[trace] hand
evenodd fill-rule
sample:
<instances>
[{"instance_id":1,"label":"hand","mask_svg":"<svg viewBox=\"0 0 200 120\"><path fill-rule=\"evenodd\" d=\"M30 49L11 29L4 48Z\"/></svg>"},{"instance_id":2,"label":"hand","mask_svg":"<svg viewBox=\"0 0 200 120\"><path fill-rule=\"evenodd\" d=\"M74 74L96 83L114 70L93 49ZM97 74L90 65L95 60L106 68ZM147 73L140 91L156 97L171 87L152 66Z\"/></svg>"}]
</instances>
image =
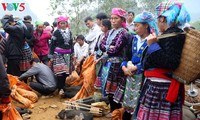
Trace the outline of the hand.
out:
<instances>
[{"instance_id":1,"label":"hand","mask_svg":"<svg viewBox=\"0 0 200 120\"><path fill-rule=\"evenodd\" d=\"M76 65L75 64L74 69L77 70L78 66Z\"/></svg>"},{"instance_id":2,"label":"hand","mask_svg":"<svg viewBox=\"0 0 200 120\"><path fill-rule=\"evenodd\" d=\"M52 36L52 33L49 31L46 32L51 36Z\"/></svg>"},{"instance_id":3,"label":"hand","mask_svg":"<svg viewBox=\"0 0 200 120\"><path fill-rule=\"evenodd\" d=\"M76 64L78 66L80 66L80 61L77 61Z\"/></svg>"},{"instance_id":4,"label":"hand","mask_svg":"<svg viewBox=\"0 0 200 120\"><path fill-rule=\"evenodd\" d=\"M130 76L134 75L133 74L130 69L126 68L128 67L123 66L122 69L125 75Z\"/></svg>"},{"instance_id":5,"label":"hand","mask_svg":"<svg viewBox=\"0 0 200 120\"><path fill-rule=\"evenodd\" d=\"M115 47L116 46L112 46L112 45L108 48L112 48L111 49Z\"/></svg>"},{"instance_id":6,"label":"hand","mask_svg":"<svg viewBox=\"0 0 200 120\"><path fill-rule=\"evenodd\" d=\"M95 54L94 59L95 62L97 59Z\"/></svg>"},{"instance_id":7,"label":"hand","mask_svg":"<svg viewBox=\"0 0 200 120\"><path fill-rule=\"evenodd\" d=\"M153 43L157 42L157 38L156 33L154 33L150 34L147 38L147 43L149 47L152 43Z\"/></svg>"},{"instance_id":8,"label":"hand","mask_svg":"<svg viewBox=\"0 0 200 120\"><path fill-rule=\"evenodd\" d=\"M131 68L129 68L131 72L135 72L137 70L137 66L133 65L131 66L129 67Z\"/></svg>"},{"instance_id":9,"label":"hand","mask_svg":"<svg viewBox=\"0 0 200 120\"><path fill-rule=\"evenodd\" d=\"M100 58L95 60L95 64L96 64L102 59Z\"/></svg>"},{"instance_id":10,"label":"hand","mask_svg":"<svg viewBox=\"0 0 200 120\"><path fill-rule=\"evenodd\" d=\"M75 56L72 58L72 59L74 63L76 63L76 59L77 60Z\"/></svg>"},{"instance_id":11,"label":"hand","mask_svg":"<svg viewBox=\"0 0 200 120\"><path fill-rule=\"evenodd\" d=\"M8 106L5 112L8 114L12 106L11 103L8 103L7 106Z\"/></svg>"}]
</instances>

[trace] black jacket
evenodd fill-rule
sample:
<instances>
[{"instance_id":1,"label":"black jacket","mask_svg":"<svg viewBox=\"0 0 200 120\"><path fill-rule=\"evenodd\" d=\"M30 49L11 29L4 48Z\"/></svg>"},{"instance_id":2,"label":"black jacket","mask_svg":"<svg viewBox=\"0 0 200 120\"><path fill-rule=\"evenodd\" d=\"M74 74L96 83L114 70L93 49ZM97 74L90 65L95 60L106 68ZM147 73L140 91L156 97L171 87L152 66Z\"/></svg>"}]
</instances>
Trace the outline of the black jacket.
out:
<instances>
[{"instance_id":1,"label":"black jacket","mask_svg":"<svg viewBox=\"0 0 200 120\"><path fill-rule=\"evenodd\" d=\"M33 26L30 22L26 21L23 21L26 26L29 33L31 37L30 39L26 39L27 42L31 48L32 49L34 45L35 39L35 38L33 34L34 30Z\"/></svg>"},{"instance_id":2,"label":"black jacket","mask_svg":"<svg viewBox=\"0 0 200 120\"><path fill-rule=\"evenodd\" d=\"M10 94L11 92L9 88L9 83L7 75L5 68L3 64L3 62L1 54L0 55L0 98L7 98Z\"/></svg>"},{"instance_id":3,"label":"black jacket","mask_svg":"<svg viewBox=\"0 0 200 120\"><path fill-rule=\"evenodd\" d=\"M22 48L24 44L25 40L25 38L30 39L30 35L28 34L24 34L27 33L25 28L17 24L13 26L9 24L9 20L11 16L7 15L6 15L2 18L1 22L2 22L3 29L9 34L6 45L6 57L9 59L20 59L22 56Z\"/></svg>"},{"instance_id":4,"label":"black jacket","mask_svg":"<svg viewBox=\"0 0 200 120\"><path fill-rule=\"evenodd\" d=\"M167 69L174 70L179 66L180 62L181 55L183 46L185 41L185 35L183 34L179 34L179 35L172 37L164 38L160 40L159 40L158 44L162 48L150 54L148 54L148 51L145 57L144 65L145 69L152 68L162 68ZM173 32L178 33L184 32L182 30L176 27L172 27L170 28L169 28L162 34L175 33ZM151 45L150 47L147 49L150 49Z\"/></svg>"},{"instance_id":5,"label":"black jacket","mask_svg":"<svg viewBox=\"0 0 200 120\"><path fill-rule=\"evenodd\" d=\"M65 45L64 42L64 38L63 38L61 33L60 30L57 29L53 34L52 40L51 41L50 54L53 54L54 53L54 49L57 47L59 47L65 49L71 49L73 53L73 40L71 30L70 33L70 38L69 45Z\"/></svg>"}]
</instances>

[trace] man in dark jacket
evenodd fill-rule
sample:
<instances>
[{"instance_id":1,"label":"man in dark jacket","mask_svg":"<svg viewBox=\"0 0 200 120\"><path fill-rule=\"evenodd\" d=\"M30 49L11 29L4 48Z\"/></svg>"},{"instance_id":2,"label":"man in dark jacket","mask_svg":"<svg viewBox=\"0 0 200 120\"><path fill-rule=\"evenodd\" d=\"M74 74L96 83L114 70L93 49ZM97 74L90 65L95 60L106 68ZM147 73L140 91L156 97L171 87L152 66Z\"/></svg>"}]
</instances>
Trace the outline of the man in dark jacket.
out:
<instances>
[{"instance_id":1,"label":"man in dark jacket","mask_svg":"<svg viewBox=\"0 0 200 120\"><path fill-rule=\"evenodd\" d=\"M0 53L0 104L9 104L9 105L11 108L10 103L9 96L11 92L9 88L9 86L10 88L8 79L7 75L3 62L1 55ZM2 111L0 111L0 120L2 120Z\"/></svg>"},{"instance_id":2,"label":"man in dark jacket","mask_svg":"<svg viewBox=\"0 0 200 120\"><path fill-rule=\"evenodd\" d=\"M20 68L20 60L22 57L22 46L23 48L25 38L30 39L30 36L27 34L25 34L26 29L22 26L21 26L15 22L13 16L11 14L7 14L2 18L1 22L2 22L3 29L9 34L8 39L6 45L6 53L5 53L8 60L7 66L8 65L7 69L7 73L10 74L17 76L19 76L21 75Z\"/></svg>"},{"instance_id":3,"label":"man in dark jacket","mask_svg":"<svg viewBox=\"0 0 200 120\"><path fill-rule=\"evenodd\" d=\"M31 16L29 15L25 16L24 17L24 21L23 21L27 28L27 29L31 36L31 38L26 40L29 45L31 49L33 49L35 38L33 34L34 30L33 24L31 24L32 20Z\"/></svg>"}]
</instances>

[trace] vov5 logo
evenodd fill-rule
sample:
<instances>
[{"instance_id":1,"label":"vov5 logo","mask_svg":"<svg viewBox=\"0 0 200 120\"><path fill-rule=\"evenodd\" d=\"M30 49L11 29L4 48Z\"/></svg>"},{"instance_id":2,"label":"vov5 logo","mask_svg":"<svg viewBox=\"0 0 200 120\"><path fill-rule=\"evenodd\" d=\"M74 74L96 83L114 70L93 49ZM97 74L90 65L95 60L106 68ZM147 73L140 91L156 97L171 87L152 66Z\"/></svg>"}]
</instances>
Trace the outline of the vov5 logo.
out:
<instances>
[{"instance_id":1,"label":"vov5 logo","mask_svg":"<svg viewBox=\"0 0 200 120\"><path fill-rule=\"evenodd\" d=\"M4 11L8 11L6 10L11 11L17 11L21 12L25 10L25 3L1 3Z\"/></svg>"}]
</instances>

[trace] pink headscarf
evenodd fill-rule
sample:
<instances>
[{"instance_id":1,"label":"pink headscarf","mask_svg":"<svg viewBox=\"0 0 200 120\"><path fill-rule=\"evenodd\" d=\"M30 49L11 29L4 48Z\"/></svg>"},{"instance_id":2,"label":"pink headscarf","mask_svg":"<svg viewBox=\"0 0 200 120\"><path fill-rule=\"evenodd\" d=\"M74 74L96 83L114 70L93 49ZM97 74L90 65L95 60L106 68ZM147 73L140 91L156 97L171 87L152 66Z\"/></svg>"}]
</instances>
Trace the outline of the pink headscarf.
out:
<instances>
[{"instance_id":1,"label":"pink headscarf","mask_svg":"<svg viewBox=\"0 0 200 120\"><path fill-rule=\"evenodd\" d=\"M64 22L68 22L69 17L67 17L61 16L57 18L58 28L60 28L59 23L59 22L64 21ZM69 26L70 25L66 26L69 27Z\"/></svg>"},{"instance_id":2,"label":"pink headscarf","mask_svg":"<svg viewBox=\"0 0 200 120\"><path fill-rule=\"evenodd\" d=\"M127 13L126 11L120 8L113 8L112 10L112 14L117 15L126 19ZM126 28L126 22L124 22L126 21L122 22L122 27Z\"/></svg>"}]
</instances>

